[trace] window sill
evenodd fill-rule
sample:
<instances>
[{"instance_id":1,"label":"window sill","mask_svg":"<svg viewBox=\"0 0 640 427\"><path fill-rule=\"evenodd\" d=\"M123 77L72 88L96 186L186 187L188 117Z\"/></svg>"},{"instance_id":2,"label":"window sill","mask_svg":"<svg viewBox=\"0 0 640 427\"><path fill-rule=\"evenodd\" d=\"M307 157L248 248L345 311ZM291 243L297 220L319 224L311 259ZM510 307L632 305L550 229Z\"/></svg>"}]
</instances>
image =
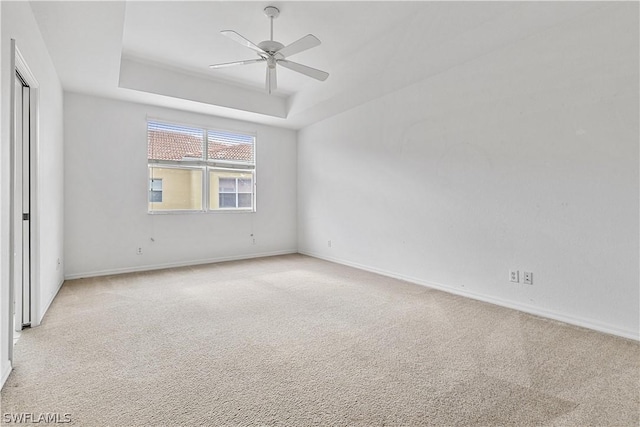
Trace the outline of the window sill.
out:
<instances>
[{"instance_id":1,"label":"window sill","mask_svg":"<svg viewBox=\"0 0 640 427\"><path fill-rule=\"evenodd\" d=\"M156 211L147 211L147 215L168 215L201 214L247 214L256 213L256 210L252 209L221 209L217 210L211 210L207 211L201 210L178 210Z\"/></svg>"}]
</instances>

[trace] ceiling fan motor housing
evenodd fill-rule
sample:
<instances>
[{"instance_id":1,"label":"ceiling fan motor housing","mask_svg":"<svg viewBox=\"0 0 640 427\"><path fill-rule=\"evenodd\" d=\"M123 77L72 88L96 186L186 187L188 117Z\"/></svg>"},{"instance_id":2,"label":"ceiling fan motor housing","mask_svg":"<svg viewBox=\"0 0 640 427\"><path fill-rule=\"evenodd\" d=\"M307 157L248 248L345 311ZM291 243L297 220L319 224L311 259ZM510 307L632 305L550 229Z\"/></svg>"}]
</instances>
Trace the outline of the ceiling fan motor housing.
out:
<instances>
[{"instance_id":1,"label":"ceiling fan motor housing","mask_svg":"<svg viewBox=\"0 0 640 427\"><path fill-rule=\"evenodd\" d=\"M268 40L259 43L258 46L259 47L266 52L272 54L276 53L278 51L284 47L284 45L276 41Z\"/></svg>"}]
</instances>

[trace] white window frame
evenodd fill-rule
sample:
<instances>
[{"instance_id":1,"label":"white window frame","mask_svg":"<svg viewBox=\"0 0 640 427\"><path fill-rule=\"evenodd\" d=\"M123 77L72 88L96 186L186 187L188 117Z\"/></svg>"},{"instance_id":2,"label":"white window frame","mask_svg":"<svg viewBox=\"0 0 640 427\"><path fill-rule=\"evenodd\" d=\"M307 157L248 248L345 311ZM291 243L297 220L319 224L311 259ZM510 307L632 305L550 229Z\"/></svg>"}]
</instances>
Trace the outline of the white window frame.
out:
<instances>
[{"instance_id":1,"label":"white window frame","mask_svg":"<svg viewBox=\"0 0 640 427\"><path fill-rule=\"evenodd\" d=\"M257 141L257 134L252 132L223 129L152 118L147 118L147 136L148 134L149 123L155 123L185 127L202 130L204 139L203 148L203 158L183 161L151 159L147 158L148 165L147 184L147 213L154 215L197 213L253 213L257 212L256 203L257 182L256 175ZM151 209L149 198L149 185L151 178L151 168L169 168L185 170L189 169L202 171L202 209L178 209L156 210ZM210 172L215 170L237 171L251 174L253 183L251 197L252 204L251 208L224 208L210 209ZM219 132L253 137L253 162L228 161L217 159L209 160L209 132ZM147 148L149 143L147 138Z\"/></svg>"}]
</instances>

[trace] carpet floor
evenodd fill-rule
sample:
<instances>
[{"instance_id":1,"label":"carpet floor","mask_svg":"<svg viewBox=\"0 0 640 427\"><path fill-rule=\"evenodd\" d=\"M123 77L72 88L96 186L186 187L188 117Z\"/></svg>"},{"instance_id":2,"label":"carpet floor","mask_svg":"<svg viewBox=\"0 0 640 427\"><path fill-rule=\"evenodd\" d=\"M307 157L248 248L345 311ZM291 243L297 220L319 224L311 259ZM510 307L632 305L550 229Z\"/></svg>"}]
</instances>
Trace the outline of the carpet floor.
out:
<instances>
[{"instance_id":1,"label":"carpet floor","mask_svg":"<svg viewBox=\"0 0 640 427\"><path fill-rule=\"evenodd\" d=\"M14 369L1 393L3 423L12 415L29 413L32 417L53 414L75 426L405 426L422 425L445 426L638 426L640 401L640 347L637 342L560 323L301 255L292 255L67 281L38 328L25 330L15 348Z\"/></svg>"}]
</instances>

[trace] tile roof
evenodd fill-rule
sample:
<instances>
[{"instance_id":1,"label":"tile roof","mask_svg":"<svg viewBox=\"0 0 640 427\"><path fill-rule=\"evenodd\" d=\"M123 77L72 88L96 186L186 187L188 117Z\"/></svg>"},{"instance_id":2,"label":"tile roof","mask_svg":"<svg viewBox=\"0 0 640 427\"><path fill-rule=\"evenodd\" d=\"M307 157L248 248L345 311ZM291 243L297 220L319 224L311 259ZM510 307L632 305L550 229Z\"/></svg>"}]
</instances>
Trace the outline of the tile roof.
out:
<instances>
[{"instance_id":1,"label":"tile roof","mask_svg":"<svg viewBox=\"0 0 640 427\"><path fill-rule=\"evenodd\" d=\"M193 135L178 132L151 130L148 130L148 159L163 160L203 159L203 138ZM252 162L254 159L254 149L253 144L245 143L231 143L227 142L209 141L208 158L213 159L233 161L247 161Z\"/></svg>"}]
</instances>

